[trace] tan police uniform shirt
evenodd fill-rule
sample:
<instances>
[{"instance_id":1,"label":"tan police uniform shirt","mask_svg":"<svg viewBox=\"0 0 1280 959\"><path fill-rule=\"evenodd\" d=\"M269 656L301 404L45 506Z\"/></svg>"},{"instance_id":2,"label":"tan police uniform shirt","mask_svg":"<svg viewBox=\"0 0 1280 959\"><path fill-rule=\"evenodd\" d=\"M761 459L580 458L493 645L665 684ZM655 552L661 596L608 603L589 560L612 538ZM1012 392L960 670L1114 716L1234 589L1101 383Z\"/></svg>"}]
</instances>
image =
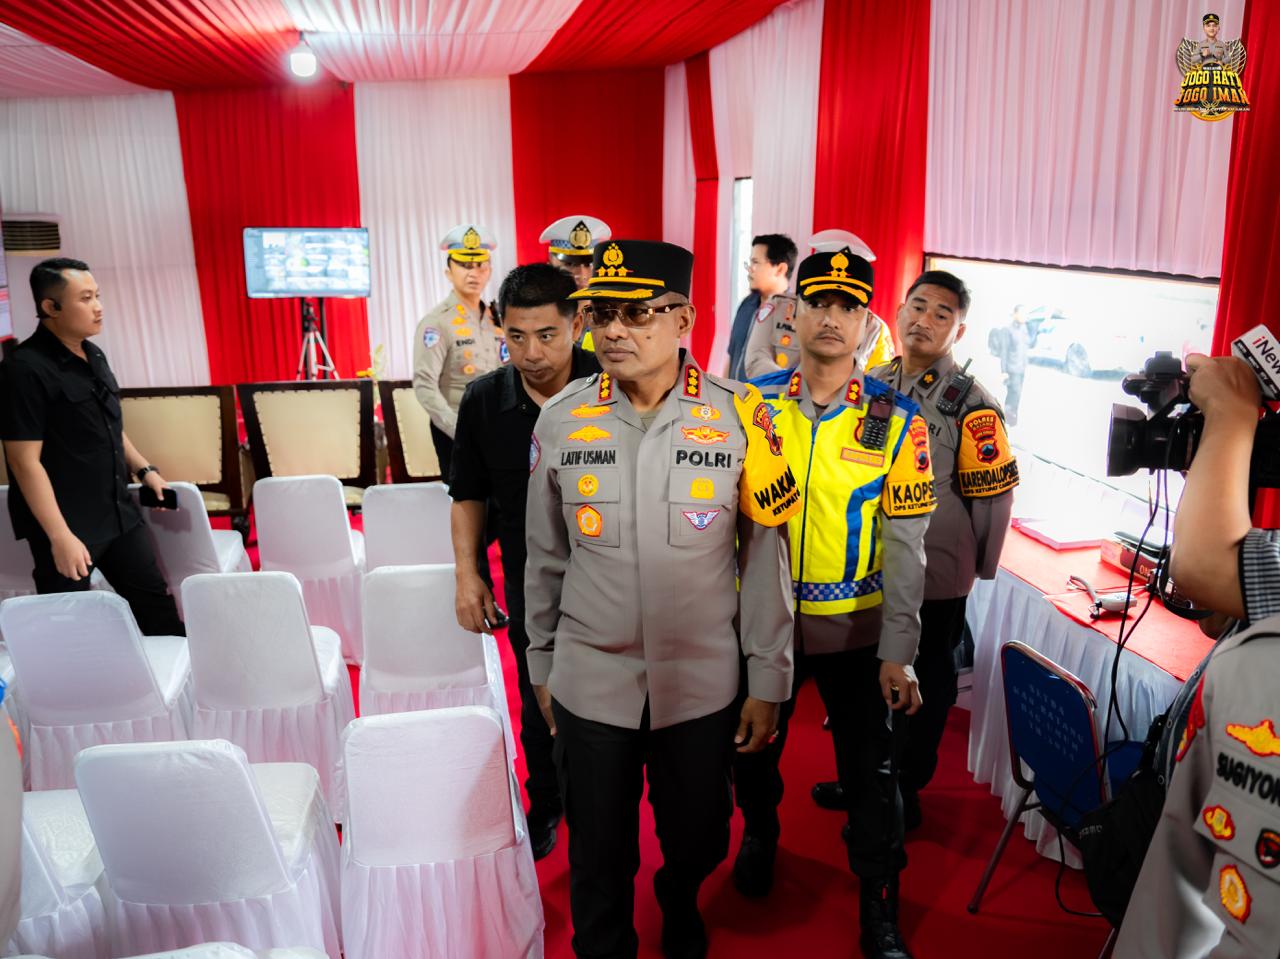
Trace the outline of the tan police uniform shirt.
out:
<instances>
[{"instance_id":1,"label":"tan police uniform shirt","mask_svg":"<svg viewBox=\"0 0 1280 959\"><path fill-rule=\"evenodd\" d=\"M625 728L639 728L647 700L653 729L701 718L726 707L738 696L740 654L746 657L749 695L778 703L790 696L792 676L792 604L785 522L800 506L800 493L781 453L767 408L756 389L706 374L682 350L680 379L647 427L624 393L606 373L575 381L543 407L534 432L526 525L528 555L525 584L529 671L534 685L549 685L554 698L577 717Z\"/></svg>"},{"instance_id":2,"label":"tan police uniform shirt","mask_svg":"<svg viewBox=\"0 0 1280 959\"><path fill-rule=\"evenodd\" d=\"M969 595L975 578L992 579L996 574L1013 507L1013 489L1018 483L1017 463L1005 432L1001 407L976 379L963 400L959 414L947 416L936 407L958 366L950 354L922 373L908 377L899 358L868 373L917 402L928 427L938 506L931 519L925 539L927 565L924 595L925 600L951 599Z\"/></svg>"},{"instance_id":3,"label":"tan police uniform shirt","mask_svg":"<svg viewBox=\"0 0 1280 959\"><path fill-rule=\"evenodd\" d=\"M1280 725L1280 615L1260 621L1254 628L1222 641L1214 652L1197 689L1180 742L1161 817L1126 912L1114 954L1117 959L1270 959L1280 954Z\"/></svg>"},{"instance_id":4,"label":"tan police uniform shirt","mask_svg":"<svg viewBox=\"0 0 1280 959\"><path fill-rule=\"evenodd\" d=\"M791 369L798 365L800 356L799 340L795 328L795 315L798 308L798 300L793 294L782 294L774 297L758 309L748 336L744 361L746 376L751 379L784 369ZM892 359L895 351L891 334L886 323L874 313L869 313L864 336L855 353L855 360L860 370L885 363Z\"/></svg>"},{"instance_id":5,"label":"tan police uniform shirt","mask_svg":"<svg viewBox=\"0 0 1280 959\"><path fill-rule=\"evenodd\" d=\"M483 311L481 316L463 304L454 291L420 320L415 332L413 385L416 397L429 414L433 425L452 439L455 432L458 408L466 386L476 378L504 364L507 360L505 340L500 330Z\"/></svg>"}]
</instances>

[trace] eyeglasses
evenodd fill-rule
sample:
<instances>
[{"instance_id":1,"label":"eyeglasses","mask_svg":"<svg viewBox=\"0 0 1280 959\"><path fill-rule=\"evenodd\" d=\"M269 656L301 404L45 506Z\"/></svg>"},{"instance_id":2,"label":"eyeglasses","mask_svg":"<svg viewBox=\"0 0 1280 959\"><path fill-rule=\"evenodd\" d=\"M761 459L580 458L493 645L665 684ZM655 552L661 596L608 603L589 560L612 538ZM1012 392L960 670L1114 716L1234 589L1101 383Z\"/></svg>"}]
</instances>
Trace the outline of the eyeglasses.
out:
<instances>
[{"instance_id":1,"label":"eyeglasses","mask_svg":"<svg viewBox=\"0 0 1280 959\"><path fill-rule=\"evenodd\" d=\"M657 307L634 304L602 307L591 304L583 305L582 315L588 326L594 329L604 329L617 319L627 329L645 328L651 325L657 315L667 313L681 308L687 304L676 303Z\"/></svg>"}]
</instances>

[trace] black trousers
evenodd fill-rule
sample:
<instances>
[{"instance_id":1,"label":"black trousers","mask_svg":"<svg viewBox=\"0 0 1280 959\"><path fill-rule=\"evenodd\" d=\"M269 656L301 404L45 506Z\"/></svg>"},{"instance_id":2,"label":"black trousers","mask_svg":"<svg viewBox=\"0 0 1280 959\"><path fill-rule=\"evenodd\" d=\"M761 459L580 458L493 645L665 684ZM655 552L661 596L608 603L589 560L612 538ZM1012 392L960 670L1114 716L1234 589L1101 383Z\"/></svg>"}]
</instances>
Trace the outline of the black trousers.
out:
<instances>
[{"instance_id":1,"label":"black trousers","mask_svg":"<svg viewBox=\"0 0 1280 959\"><path fill-rule=\"evenodd\" d=\"M176 606L156 562L153 546L144 524L140 523L116 538L100 544L85 544L91 555L93 567L99 568L112 587L130 606L141 632L145 635L186 636L185 627L178 615ZM89 576L75 581L57 572L50 542L42 536L28 539L34 562L33 576L38 594L86 591L90 589Z\"/></svg>"},{"instance_id":2,"label":"black trousers","mask_svg":"<svg viewBox=\"0 0 1280 959\"><path fill-rule=\"evenodd\" d=\"M939 749L949 712L957 698L957 677L954 652L963 638L967 596L952 599L924 601L921 607L921 638L915 666L924 703L914 716L906 717L907 735L901 764L900 787L904 795L921 791L931 780L937 768Z\"/></svg>"},{"instance_id":3,"label":"black trousers","mask_svg":"<svg viewBox=\"0 0 1280 959\"><path fill-rule=\"evenodd\" d=\"M779 766L800 687L812 675L829 715L839 781L852 800L848 814L850 829L848 856L851 870L863 879L891 879L906 866L897 770L905 732L902 714L890 710L881 694L879 683L880 662L875 646L847 652L812 655L797 652L793 696L782 708L777 739L758 754L736 754L734 772L737 807L743 812L746 833L766 839L776 839L781 831L777 811L785 789Z\"/></svg>"},{"instance_id":4,"label":"black trousers","mask_svg":"<svg viewBox=\"0 0 1280 959\"><path fill-rule=\"evenodd\" d=\"M517 664L519 693L521 702L521 742L525 756L528 773L525 783L530 802L530 813L537 815L555 815L563 809L553 753L553 738L539 707L532 687L526 656L529 643L524 620L523 569L513 570L504 562L507 601L509 621L508 636Z\"/></svg>"},{"instance_id":5,"label":"black trousers","mask_svg":"<svg viewBox=\"0 0 1280 959\"><path fill-rule=\"evenodd\" d=\"M569 830L570 900L574 931L572 945L577 959L635 959L639 943L633 924L634 879L639 866L639 808L646 770L657 835L664 861L653 881L664 909L693 906L701 883L727 857L732 806L730 782L738 709L736 704L704 717L659 730L650 730L647 706L639 729L620 728L579 718L554 701L557 730L554 749Z\"/></svg>"}]
</instances>

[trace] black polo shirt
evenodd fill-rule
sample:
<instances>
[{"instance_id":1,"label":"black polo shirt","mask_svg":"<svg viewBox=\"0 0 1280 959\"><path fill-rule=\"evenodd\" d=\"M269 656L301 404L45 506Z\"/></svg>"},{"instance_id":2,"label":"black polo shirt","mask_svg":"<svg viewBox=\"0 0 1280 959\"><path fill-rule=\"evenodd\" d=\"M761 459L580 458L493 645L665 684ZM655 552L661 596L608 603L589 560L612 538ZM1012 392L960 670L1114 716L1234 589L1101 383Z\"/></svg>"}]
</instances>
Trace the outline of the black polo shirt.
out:
<instances>
[{"instance_id":1,"label":"black polo shirt","mask_svg":"<svg viewBox=\"0 0 1280 959\"><path fill-rule=\"evenodd\" d=\"M82 344L87 360L74 355L42 322L0 367L0 439L11 441L43 441L41 461L49 476L60 510L70 529L81 541L90 546L110 541L143 521L128 491L129 474L124 452L120 389L102 350L87 340ZM9 510L15 534L19 539L44 536L10 470Z\"/></svg>"},{"instance_id":2,"label":"black polo shirt","mask_svg":"<svg viewBox=\"0 0 1280 959\"><path fill-rule=\"evenodd\" d=\"M496 501L501 524L498 533L506 579L522 582L526 555L525 538L525 516L531 439L541 407L528 396L516 367L508 365L481 376L468 385L460 403L449 482L451 496L456 500ZM574 345L571 380L601 371L595 354Z\"/></svg>"}]
</instances>

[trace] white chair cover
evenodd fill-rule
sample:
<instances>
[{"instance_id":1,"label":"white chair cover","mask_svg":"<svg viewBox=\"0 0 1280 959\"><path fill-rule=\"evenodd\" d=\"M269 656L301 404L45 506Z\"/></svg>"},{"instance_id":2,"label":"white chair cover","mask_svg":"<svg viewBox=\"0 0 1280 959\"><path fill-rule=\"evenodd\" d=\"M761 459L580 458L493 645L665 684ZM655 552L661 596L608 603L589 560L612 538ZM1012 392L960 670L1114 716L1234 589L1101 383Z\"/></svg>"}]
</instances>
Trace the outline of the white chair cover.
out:
<instances>
[{"instance_id":1,"label":"white chair cover","mask_svg":"<svg viewBox=\"0 0 1280 959\"><path fill-rule=\"evenodd\" d=\"M27 735L24 756L33 790L74 787L73 762L79 750L97 744L162 741L188 738L190 711L190 663L185 639L178 637L142 637L127 602L113 593L90 591L11 598L0 604L0 623L22 693L22 713Z\"/></svg>"},{"instance_id":2,"label":"white chair cover","mask_svg":"<svg viewBox=\"0 0 1280 959\"><path fill-rule=\"evenodd\" d=\"M384 567L367 574L365 582L366 659L360 675L361 714L365 716L454 706L479 705L493 708L502 718L510 739L510 723L500 658L493 636L469 633L458 625L454 610L454 567L450 565Z\"/></svg>"},{"instance_id":3,"label":"white chair cover","mask_svg":"<svg viewBox=\"0 0 1280 959\"><path fill-rule=\"evenodd\" d=\"M449 564L454 562L450 525L451 497L442 482L374 485L366 490L362 507L363 525L368 557L367 570L394 565Z\"/></svg>"},{"instance_id":4,"label":"white chair cover","mask_svg":"<svg viewBox=\"0 0 1280 959\"><path fill-rule=\"evenodd\" d=\"M76 763L76 779L105 867L103 893L113 956L131 956L216 941L235 941L257 950L303 944L339 959L338 908L338 842L314 769L304 764L248 764L242 749L222 740L95 747L82 753Z\"/></svg>"},{"instance_id":5,"label":"white chair cover","mask_svg":"<svg viewBox=\"0 0 1280 959\"><path fill-rule=\"evenodd\" d=\"M141 511L155 546L158 563L181 614L184 610L181 587L187 577L202 573L250 572L252 567L240 534L232 530L212 530L202 493L195 485L185 482L174 482L169 484L176 492L178 503L177 511L155 510L144 507ZM139 494L138 486L133 488L135 501Z\"/></svg>"},{"instance_id":6,"label":"white chair cover","mask_svg":"<svg viewBox=\"0 0 1280 959\"><path fill-rule=\"evenodd\" d=\"M345 659L358 665L364 657L360 611L360 583L365 566L364 537L350 528L341 483L333 476L266 477L255 483L253 497L262 570L291 571L301 582L311 622L331 628L341 636Z\"/></svg>"},{"instance_id":7,"label":"white chair cover","mask_svg":"<svg viewBox=\"0 0 1280 959\"><path fill-rule=\"evenodd\" d=\"M193 681L194 711L192 737L198 739L225 739L243 748L251 762L305 762L317 768L327 802L337 821L341 819L340 793L333 788L342 731L355 716L349 672L343 659L340 640L330 628L309 626L301 587L294 575L284 572L197 574L183 584Z\"/></svg>"},{"instance_id":8,"label":"white chair cover","mask_svg":"<svg viewBox=\"0 0 1280 959\"><path fill-rule=\"evenodd\" d=\"M132 959L324 959L324 953L309 948L290 948L272 949L255 952L242 946L231 943L206 943L188 948L149 954L145 956L132 957Z\"/></svg>"},{"instance_id":9,"label":"white chair cover","mask_svg":"<svg viewBox=\"0 0 1280 959\"><path fill-rule=\"evenodd\" d=\"M480 957L539 959L543 954L543 914L536 872L500 717L489 708L469 706L358 719L344 735L344 755L348 777L348 816L344 832L342 871L344 940L347 959L474 959Z\"/></svg>"},{"instance_id":10,"label":"white chair cover","mask_svg":"<svg viewBox=\"0 0 1280 959\"><path fill-rule=\"evenodd\" d=\"M96 885L104 870L80 797L74 789L26 793L23 798L21 919L3 954L9 956L25 953L47 954L62 959L105 959L109 955L103 904Z\"/></svg>"}]
</instances>

